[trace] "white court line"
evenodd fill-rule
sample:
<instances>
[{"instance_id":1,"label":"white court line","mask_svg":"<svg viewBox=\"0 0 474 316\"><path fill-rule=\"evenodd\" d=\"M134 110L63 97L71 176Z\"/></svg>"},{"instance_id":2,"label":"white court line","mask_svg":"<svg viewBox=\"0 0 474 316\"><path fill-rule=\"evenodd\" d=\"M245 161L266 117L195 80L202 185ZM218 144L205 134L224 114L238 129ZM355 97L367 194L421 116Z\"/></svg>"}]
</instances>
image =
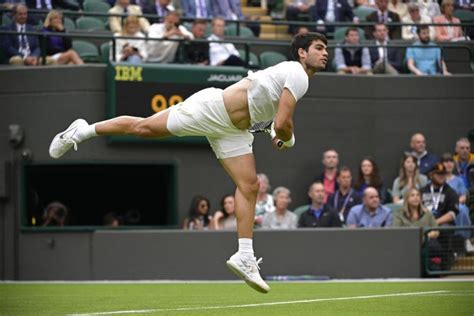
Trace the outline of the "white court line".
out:
<instances>
[{"instance_id":1,"label":"white court line","mask_svg":"<svg viewBox=\"0 0 474 316\"><path fill-rule=\"evenodd\" d=\"M103 315L126 314L141 314L159 312L186 311L214 310L219 309L227 309L246 308L268 306L284 305L308 303L335 301L337 301L380 298L392 297L410 296L447 293L450 291L440 291L415 292L407 293L399 293L375 295L358 296L315 299L288 301L273 302L252 304L232 305L214 306L192 307L161 309L130 310L105 312L99 312L79 314L68 314L68 316L84 316Z\"/></svg>"}]
</instances>

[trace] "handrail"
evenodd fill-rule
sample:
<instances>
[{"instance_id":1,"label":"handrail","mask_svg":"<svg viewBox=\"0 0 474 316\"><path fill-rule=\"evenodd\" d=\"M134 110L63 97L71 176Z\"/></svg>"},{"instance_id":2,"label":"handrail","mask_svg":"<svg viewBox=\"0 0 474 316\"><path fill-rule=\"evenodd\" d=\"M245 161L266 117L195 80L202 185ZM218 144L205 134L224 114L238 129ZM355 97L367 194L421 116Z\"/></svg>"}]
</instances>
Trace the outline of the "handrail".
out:
<instances>
[{"instance_id":1,"label":"handrail","mask_svg":"<svg viewBox=\"0 0 474 316\"><path fill-rule=\"evenodd\" d=\"M116 36L105 34L92 34L88 32L81 33L77 32L72 33L52 32L27 31L22 33L27 35L31 35L40 37L41 43L41 55L43 64L46 64L46 49L45 44L46 38L51 36L60 37L99 39L109 40L113 42L112 49L112 60L115 61L116 45L115 41L118 39L132 39L137 40L137 37L123 36ZM191 42L202 43L231 43L239 45L244 45L245 49L245 60L248 66L249 58L250 46L256 45L282 47L290 47L290 42L286 41L267 41L256 39L251 39L247 38L243 39L230 39L218 40L196 39L191 40L187 39L180 39L147 37L142 39L145 41L164 41L183 42L187 43ZM457 48L466 49L469 53L470 59L473 58L472 48L462 42L437 42L439 48ZM378 45L371 43L363 43L356 45L350 45L338 43L328 43L327 48L331 49L344 47L345 48L358 48L362 47L367 48L378 47ZM438 46L431 46L414 44L410 40L405 43L394 43L384 46L387 48L406 48L410 47L425 48L427 49L436 47ZM17 35L22 32L7 30L0 30L0 34L12 34Z\"/></svg>"}]
</instances>

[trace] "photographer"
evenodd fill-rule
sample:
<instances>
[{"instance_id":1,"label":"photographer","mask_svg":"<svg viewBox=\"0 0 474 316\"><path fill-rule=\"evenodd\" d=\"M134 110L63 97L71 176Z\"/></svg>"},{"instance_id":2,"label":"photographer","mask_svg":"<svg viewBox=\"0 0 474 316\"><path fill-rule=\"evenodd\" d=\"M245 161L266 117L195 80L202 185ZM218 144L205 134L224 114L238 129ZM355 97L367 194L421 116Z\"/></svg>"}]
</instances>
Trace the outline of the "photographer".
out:
<instances>
[{"instance_id":1,"label":"photographer","mask_svg":"<svg viewBox=\"0 0 474 316\"><path fill-rule=\"evenodd\" d=\"M139 64L146 61L147 57L146 47L145 40L145 36L139 29L139 19L135 16L128 16L124 21L122 29L122 32L114 34L114 36L119 37L135 37L138 39L116 39L116 62L124 62L134 64Z\"/></svg>"},{"instance_id":2,"label":"photographer","mask_svg":"<svg viewBox=\"0 0 474 316\"><path fill-rule=\"evenodd\" d=\"M57 201L55 201L48 204L44 210L43 215L43 222L42 227L50 226L57 226L61 227L66 225L69 212L67 207L63 204Z\"/></svg>"},{"instance_id":3,"label":"photographer","mask_svg":"<svg viewBox=\"0 0 474 316\"><path fill-rule=\"evenodd\" d=\"M164 23L156 24L151 25L148 35L149 38L172 39L194 39L193 34L180 24L180 19L177 13L171 10L165 18ZM147 50L148 52L148 62L169 63L173 62L175 60L175 56L180 43L176 41L152 40L148 40Z\"/></svg>"}]
</instances>

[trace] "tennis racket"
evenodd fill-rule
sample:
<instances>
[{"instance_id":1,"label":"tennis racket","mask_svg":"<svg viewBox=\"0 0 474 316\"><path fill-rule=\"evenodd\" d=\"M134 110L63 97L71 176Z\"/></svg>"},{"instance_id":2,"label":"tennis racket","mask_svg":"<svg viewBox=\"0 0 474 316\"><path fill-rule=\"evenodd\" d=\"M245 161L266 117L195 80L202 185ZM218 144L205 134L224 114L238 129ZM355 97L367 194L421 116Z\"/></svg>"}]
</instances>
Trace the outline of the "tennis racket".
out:
<instances>
[{"instance_id":1,"label":"tennis racket","mask_svg":"<svg viewBox=\"0 0 474 316\"><path fill-rule=\"evenodd\" d=\"M254 134L257 133L263 133L261 132L267 133L271 136L272 140L276 135L276 134L273 127L273 121L271 120L272 121L260 122L256 123L250 127L249 132ZM284 143L282 140L278 140L277 145L278 148L282 147Z\"/></svg>"}]
</instances>

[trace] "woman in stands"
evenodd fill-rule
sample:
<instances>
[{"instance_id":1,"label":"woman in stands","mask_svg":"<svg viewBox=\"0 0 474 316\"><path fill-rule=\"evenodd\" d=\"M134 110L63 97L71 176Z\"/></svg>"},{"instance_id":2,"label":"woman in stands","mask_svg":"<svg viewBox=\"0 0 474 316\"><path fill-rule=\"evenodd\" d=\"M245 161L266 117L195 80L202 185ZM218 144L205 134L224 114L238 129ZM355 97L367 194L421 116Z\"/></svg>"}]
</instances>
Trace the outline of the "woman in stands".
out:
<instances>
[{"instance_id":1,"label":"woman in stands","mask_svg":"<svg viewBox=\"0 0 474 316\"><path fill-rule=\"evenodd\" d=\"M438 25L440 26L435 26L435 41L453 41L466 40L466 37L463 36L462 30L460 26L454 26L450 25L444 26ZM441 11L442 15L433 17L433 23L438 24L455 24L460 23L459 19L453 16L454 10L454 0L443 0L441 4Z\"/></svg>"},{"instance_id":2,"label":"woman in stands","mask_svg":"<svg viewBox=\"0 0 474 316\"><path fill-rule=\"evenodd\" d=\"M275 211L275 207L273 197L268 193L271 188L269 180L266 174L261 173L257 175L259 185L259 189L257 197L255 215L255 227L261 227L262 221L265 214L270 213Z\"/></svg>"},{"instance_id":3,"label":"woman in stands","mask_svg":"<svg viewBox=\"0 0 474 316\"><path fill-rule=\"evenodd\" d=\"M410 154L405 154L400 163L399 176L395 179L393 184L392 191L393 203L400 204L404 203L403 197L408 190L409 189L414 187L419 189L425 186L428 182L428 178L424 175L419 173L419 169L417 163L417 158Z\"/></svg>"},{"instance_id":4,"label":"woman in stands","mask_svg":"<svg viewBox=\"0 0 474 316\"><path fill-rule=\"evenodd\" d=\"M358 177L355 183L354 187L361 197L363 196L364 191L368 186L376 188L379 194L381 204L387 203L387 191L384 185L383 180L380 174L378 166L373 158L367 157L361 161L359 169Z\"/></svg>"},{"instance_id":5,"label":"woman in stands","mask_svg":"<svg viewBox=\"0 0 474 316\"><path fill-rule=\"evenodd\" d=\"M184 221L183 225L183 229L188 230L208 230L213 217L209 215L210 204L209 200L205 197L201 196L195 196L192 200L190 207L188 217Z\"/></svg>"},{"instance_id":6,"label":"woman in stands","mask_svg":"<svg viewBox=\"0 0 474 316\"><path fill-rule=\"evenodd\" d=\"M140 30L140 26L138 17L130 15L126 18L123 23L122 30L120 33L115 33L114 36L117 37L134 37L138 39L116 39L116 53L115 60L118 62L124 62L134 64L139 64L146 61L147 57L146 44L145 40L145 36Z\"/></svg>"},{"instance_id":7,"label":"woman in stands","mask_svg":"<svg viewBox=\"0 0 474 316\"><path fill-rule=\"evenodd\" d=\"M46 41L46 52L49 60L56 64L83 64L83 61L76 51L72 49L72 42L70 37L49 35ZM43 33L66 33L66 30L63 24L63 18L62 13L56 10L51 10L48 14L44 22Z\"/></svg>"},{"instance_id":8,"label":"woman in stands","mask_svg":"<svg viewBox=\"0 0 474 316\"><path fill-rule=\"evenodd\" d=\"M237 230L237 223L235 213L235 200L233 194L227 194L222 198L221 203L221 207L214 215L212 222L212 228L216 230Z\"/></svg>"}]
</instances>

